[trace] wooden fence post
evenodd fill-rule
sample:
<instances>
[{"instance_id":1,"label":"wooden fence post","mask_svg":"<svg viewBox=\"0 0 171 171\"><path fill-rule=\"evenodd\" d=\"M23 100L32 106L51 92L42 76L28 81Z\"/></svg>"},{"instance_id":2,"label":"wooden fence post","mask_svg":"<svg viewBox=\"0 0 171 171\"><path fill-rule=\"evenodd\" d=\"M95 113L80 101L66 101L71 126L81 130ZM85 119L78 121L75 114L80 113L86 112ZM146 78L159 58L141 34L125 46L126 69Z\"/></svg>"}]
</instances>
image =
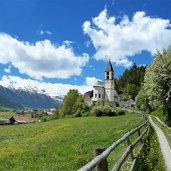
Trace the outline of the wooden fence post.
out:
<instances>
[{"instance_id":1,"label":"wooden fence post","mask_svg":"<svg viewBox=\"0 0 171 171\"><path fill-rule=\"evenodd\" d=\"M144 113L143 116L144 121L146 121L146 117Z\"/></svg>"},{"instance_id":2,"label":"wooden fence post","mask_svg":"<svg viewBox=\"0 0 171 171\"><path fill-rule=\"evenodd\" d=\"M108 167L107 158L104 158L101 162L96 165L96 171L108 171ZM101 153L105 151L105 148L99 148L95 149L95 156L97 156L101 154Z\"/></svg>"},{"instance_id":3,"label":"wooden fence post","mask_svg":"<svg viewBox=\"0 0 171 171\"><path fill-rule=\"evenodd\" d=\"M141 134L140 129L138 129L137 133L138 131L138 138ZM140 140L141 143L143 143L142 137Z\"/></svg>"},{"instance_id":4,"label":"wooden fence post","mask_svg":"<svg viewBox=\"0 0 171 171\"><path fill-rule=\"evenodd\" d=\"M131 148L130 156L132 161L134 160L133 149ZM126 141L127 141L127 146L131 145L131 143L129 137L128 137Z\"/></svg>"}]
</instances>

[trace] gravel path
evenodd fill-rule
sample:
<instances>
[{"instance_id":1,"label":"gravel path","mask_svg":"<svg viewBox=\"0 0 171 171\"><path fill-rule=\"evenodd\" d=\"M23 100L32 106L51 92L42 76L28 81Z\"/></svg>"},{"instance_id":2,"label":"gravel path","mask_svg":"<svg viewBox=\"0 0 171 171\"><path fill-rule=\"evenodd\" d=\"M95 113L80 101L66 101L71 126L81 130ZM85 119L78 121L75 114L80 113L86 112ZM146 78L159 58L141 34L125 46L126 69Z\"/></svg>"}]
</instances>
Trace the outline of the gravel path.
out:
<instances>
[{"instance_id":1,"label":"gravel path","mask_svg":"<svg viewBox=\"0 0 171 171\"><path fill-rule=\"evenodd\" d=\"M171 171L171 149L163 132L152 120L150 116L149 115L149 119L151 124L154 128L157 134L161 150L161 151L163 155L164 160L166 168L167 171Z\"/></svg>"}]
</instances>

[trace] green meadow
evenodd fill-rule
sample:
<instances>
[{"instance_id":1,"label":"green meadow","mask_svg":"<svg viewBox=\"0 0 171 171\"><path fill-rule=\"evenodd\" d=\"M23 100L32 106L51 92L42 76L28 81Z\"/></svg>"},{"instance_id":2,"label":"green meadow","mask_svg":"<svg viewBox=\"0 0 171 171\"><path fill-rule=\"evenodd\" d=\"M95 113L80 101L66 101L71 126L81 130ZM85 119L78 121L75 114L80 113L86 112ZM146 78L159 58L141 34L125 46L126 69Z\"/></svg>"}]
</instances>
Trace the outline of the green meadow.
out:
<instances>
[{"instance_id":1,"label":"green meadow","mask_svg":"<svg viewBox=\"0 0 171 171\"><path fill-rule=\"evenodd\" d=\"M16 116L17 114L13 112L0 112L0 118L3 118L8 119L13 116Z\"/></svg>"},{"instance_id":2,"label":"green meadow","mask_svg":"<svg viewBox=\"0 0 171 171\"><path fill-rule=\"evenodd\" d=\"M129 113L123 116L111 117L91 117L71 118L67 118L61 119L45 122L28 124L16 125L4 126L0 126L0 170L7 171L34 171L32 170L41 171L61 171L76 170L84 165L94 157L94 149L98 147L108 147L115 141L124 135L125 132L134 128L142 123L143 119L141 115L134 113ZM115 161L120 154L125 148L125 143L109 158L109 165L112 166Z\"/></svg>"}]
</instances>

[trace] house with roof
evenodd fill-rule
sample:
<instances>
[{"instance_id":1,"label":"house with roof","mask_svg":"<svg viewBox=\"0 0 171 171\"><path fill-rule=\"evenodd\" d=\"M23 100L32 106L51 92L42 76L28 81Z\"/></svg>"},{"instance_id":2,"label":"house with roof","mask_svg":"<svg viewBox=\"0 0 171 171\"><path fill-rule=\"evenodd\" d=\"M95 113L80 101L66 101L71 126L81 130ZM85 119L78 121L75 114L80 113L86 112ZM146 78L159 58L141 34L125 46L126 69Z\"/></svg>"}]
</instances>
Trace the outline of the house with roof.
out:
<instances>
[{"instance_id":1,"label":"house with roof","mask_svg":"<svg viewBox=\"0 0 171 171\"><path fill-rule=\"evenodd\" d=\"M12 116L9 120L11 124L17 123L20 124L27 123L31 123L32 121L32 119L28 117L18 116Z\"/></svg>"},{"instance_id":2,"label":"house with roof","mask_svg":"<svg viewBox=\"0 0 171 171\"><path fill-rule=\"evenodd\" d=\"M117 100L118 102L118 97L117 93L115 89L114 75L114 71L112 66L111 61L109 61L106 68L105 73L104 75L105 79L104 81L97 81L95 85L93 86L93 90L85 93L84 95L84 99L88 106L89 104L89 106L95 102L101 101L103 100L107 101L116 106Z\"/></svg>"},{"instance_id":3,"label":"house with roof","mask_svg":"<svg viewBox=\"0 0 171 171\"><path fill-rule=\"evenodd\" d=\"M0 118L0 125L7 125L11 124L9 120L10 119Z\"/></svg>"}]
</instances>

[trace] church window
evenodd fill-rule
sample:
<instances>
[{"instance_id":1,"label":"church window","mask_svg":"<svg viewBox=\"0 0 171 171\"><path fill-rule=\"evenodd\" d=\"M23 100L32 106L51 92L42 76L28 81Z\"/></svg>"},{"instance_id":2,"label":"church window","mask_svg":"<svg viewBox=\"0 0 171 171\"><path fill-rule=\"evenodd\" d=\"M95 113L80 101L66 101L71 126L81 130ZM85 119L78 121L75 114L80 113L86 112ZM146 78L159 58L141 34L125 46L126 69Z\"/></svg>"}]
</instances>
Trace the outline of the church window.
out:
<instances>
[{"instance_id":1,"label":"church window","mask_svg":"<svg viewBox=\"0 0 171 171\"><path fill-rule=\"evenodd\" d=\"M95 98L97 98L97 94L95 94Z\"/></svg>"},{"instance_id":2,"label":"church window","mask_svg":"<svg viewBox=\"0 0 171 171\"><path fill-rule=\"evenodd\" d=\"M101 98L101 94L99 94L99 98Z\"/></svg>"},{"instance_id":3,"label":"church window","mask_svg":"<svg viewBox=\"0 0 171 171\"><path fill-rule=\"evenodd\" d=\"M106 73L106 78L109 79L109 72Z\"/></svg>"}]
</instances>

